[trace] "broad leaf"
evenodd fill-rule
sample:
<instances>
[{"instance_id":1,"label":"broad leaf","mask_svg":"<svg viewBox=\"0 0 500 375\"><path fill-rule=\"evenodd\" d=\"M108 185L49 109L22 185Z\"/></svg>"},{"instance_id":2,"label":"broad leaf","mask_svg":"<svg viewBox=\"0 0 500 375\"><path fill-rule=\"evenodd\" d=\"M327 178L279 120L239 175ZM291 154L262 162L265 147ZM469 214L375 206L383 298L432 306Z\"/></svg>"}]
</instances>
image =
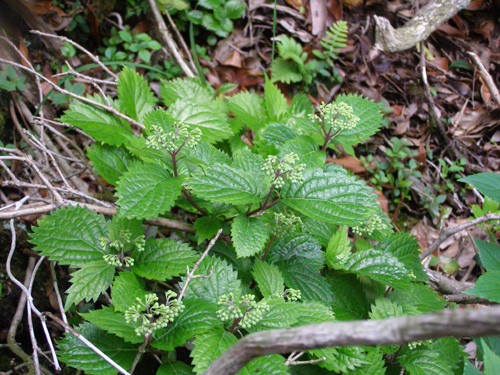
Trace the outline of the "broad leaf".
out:
<instances>
[{"instance_id":1,"label":"broad leaf","mask_svg":"<svg viewBox=\"0 0 500 375\"><path fill-rule=\"evenodd\" d=\"M233 221L231 227L231 237L238 257L250 257L263 251L269 240L270 234L264 223L259 218L247 217L243 214L236 217Z\"/></svg>"},{"instance_id":2,"label":"broad leaf","mask_svg":"<svg viewBox=\"0 0 500 375\"><path fill-rule=\"evenodd\" d=\"M198 243L198 245L204 241L208 239L209 240L215 236L218 231L222 226L222 222L213 216L204 216L198 218L193 225L193 229L195 229Z\"/></svg>"},{"instance_id":3,"label":"broad leaf","mask_svg":"<svg viewBox=\"0 0 500 375\"><path fill-rule=\"evenodd\" d=\"M120 101L120 109L136 121L142 121L146 113L150 112L153 108L157 101L147 81L135 71L127 67L125 67L120 74L118 82L117 90Z\"/></svg>"},{"instance_id":4,"label":"broad leaf","mask_svg":"<svg viewBox=\"0 0 500 375\"><path fill-rule=\"evenodd\" d=\"M68 296L65 305L66 312L70 308L72 304L77 304L83 300L88 301L92 300L96 301L100 294L107 290L111 284L112 284L115 272L115 267L107 264L103 259L88 263L79 270L73 273L71 280L72 286L67 291Z\"/></svg>"},{"instance_id":5,"label":"broad leaf","mask_svg":"<svg viewBox=\"0 0 500 375\"><path fill-rule=\"evenodd\" d=\"M291 184L287 182L281 192L281 199L284 204L314 219L339 225L343 224L351 226L362 225L376 209L378 204L372 191L364 182L356 178L340 173L325 172L318 170L307 170L304 174L304 182Z\"/></svg>"},{"instance_id":6,"label":"broad leaf","mask_svg":"<svg viewBox=\"0 0 500 375\"><path fill-rule=\"evenodd\" d=\"M217 327L222 327L222 323L216 314L219 307L216 303L206 301L194 298L187 298L183 300L185 308L174 321L166 328L155 331L153 335L154 339L152 346L158 349L169 351L175 350L176 347L184 345L187 340L211 330Z\"/></svg>"},{"instance_id":7,"label":"broad leaf","mask_svg":"<svg viewBox=\"0 0 500 375\"><path fill-rule=\"evenodd\" d=\"M192 279L188 285L186 292L186 297L192 297L217 303L222 295L232 293L236 296L239 296L241 289L241 283L238 279L238 275L226 261L213 257L206 257L200 264L200 265L196 272L197 275L201 275L208 276L213 266L212 275L208 278L198 278ZM181 287L184 285L185 279L184 277Z\"/></svg>"},{"instance_id":8,"label":"broad leaf","mask_svg":"<svg viewBox=\"0 0 500 375\"><path fill-rule=\"evenodd\" d=\"M296 303L292 302L285 302L280 297L267 302L269 306L269 310L263 314L262 319L247 329L249 333L275 329L280 329L289 328L295 325L297 322L296 318L297 314Z\"/></svg>"},{"instance_id":9,"label":"broad leaf","mask_svg":"<svg viewBox=\"0 0 500 375\"><path fill-rule=\"evenodd\" d=\"M138 237L144 235L144 228L141 220L132 219L132 220L125 218L126 217L113 216L111 221L107 221L108 233L107 238L111 241L117 241L115 240L123 241L122 237L123 237L124 232L130 234L130 240L132 241ZM124 247L123 251L128 251L136 247L135 245L129 244Z\"/></svg>"},{"instance_id":10,"label":"broad leaf","mask_svg":"<svg viewBox=\"0 0 500 375\"><path fill-rule=\"evenodd\" d=\"M256 154L252 152L247 148L244 148L234 153L233 158L234 160L232 166L234 168L245 171L245 172L253 177L261 187L261 190L268 190L271 186L271 177L267 176L263 169L265 161L261 155Z\"/></svg>"},{"instance_id":11,"label":"broad leaf","mask_svg":"<svg viewBox=\"0 0 500 375\"><path fill-rule=\"evenodd\" d=\"M315 220L308 218L305 219L307 220L303 220L304 226L304 232L308 234L318 241L320 245L326 248L331 238L336 231L337 230L337 226L333 224L322 221Z\"/></svg>"},{"instance_id":12,"label":"broad leaf","mask_svg":"<svg viewBox=\"0 0 500 375\"><path fill-rule=\"evenodd\" d=\"M368 363L366 360L366 355L361 347L341 347L337 348L332 348L318 349L307 351L317 358L326 357L325 361L318 362L318 365L325 368L330 371L345 373L356 369Z\"/></svg>"},{"instance_id":13,"label":"broad leaf","mask_svg":"<svg viewBox=\"0 0 500 375\"><path fill-rule=\"evenodd\" d=\"M411 279L408 272L403 264L395 257L388 253L373 249L368 249L370 250L359 251L355 253L349 258L345 264L345 271L368 277L379 282L396 288L401 287L405 287Z\"/></svg>"},{"instance_id":14,"label":"broad leaf","mask_svg":"<svg viewBox=\"0 0 500 375\"><path fill-rule=\"evenodd\" d=\"M46 256L53 261L57 261L61 264L73 267L82 267L92 261L102 261L103 255L107 254L107 250L101 248L99 241L101 238L106 236L106 222L104 216L79 206L69 206L60 209L38 221L38 227L33 227L33 233L30 234L32 244L37 245L34 249L41 252L41 256Z\"/></svg>"},{"instance_id":15,"label":"broad leaf","mask_svg":"<svg viewBox=\"0 0 500 375\"><path fill-rule=\"evenodd\" d=\"M500 203L500 174L496 173L481 173L479 174L473 175L463 178L458 181L462 182L467 183L473 186L479 190L482 194Z\"/></svg>"},{"instance_id":16,"label":"broad leaf","mask_svg":"<svg viewBox=\"0 0 500 375\"><path fill-rule=\"evenodd\" d=\"M80 129L97 140L112 145L119 146L128 143L127 139L134 135L131 131L129 123L105 110L86 103L74 100L61 118L61 122L65 122ZM88 96L89 99L101 104L106 104L103 98L98 95L93 96ZM115 103L110 99L112 106L116 107Z\"/></svg>"},{"instance_id":17,"label":"broad leaf","mask_svg":"<svg viewBox=\"0 0 500 375\"><path fill-rule=\"evenodd\" d=\"M284 280L279 268L272 264L264 262L258 259L256 259L254 263L252 274L258 287L260 291L264 297L269 297L277 295L277 294L282 295L284 292Z\"/></svg>"},{"instance_id":18,"label":"broad leaf","mask_svg":"<svg viewBox=\"0 0 500 375\"><path fill-rule=\"evenodd\" d=\"M239 375L269 374L270 375L289 375L288 369L290 368L284 364L285 360L282 356L275 354L276 355L271 355L257 358L248 363L238 374Z\"/></svg>"},{"instance_id":19,"label":"broad leaf","mask_svg":"<svg viewBox=\"0 0 500 375\"><path fill-rule=\"evenodd\" d=\"M144 251L140 251L134 250L132 257L134 260L134 264L131 268L131 271L144 278L160 281L165 281L185 273L187 266L191 267L200 256L187 244L169 239L153 239L149 238L146 242Z\"/></svg>"},{"instance_id":20,"label":"broad leaf","mask_svg":"<svg viewBox=\"0 0 500 375\"><path fill-rule=\"evenodd\" d=\"M397 358L398 360L405 369L412 375L453 375L453 371L448 366L445 359L441 357L436 353L426 348L417 348L419 349L411 350Z\"/></svg>"},{"instance_id":21,"label":"broad leaf","mask_svg":"<svg viewBox=\"0 0 500 375\"><path fill-rule=\"evenodd\" d=\"M341 321L366 319L368 316L369 305L361 284L355 275L349 274L336 274L331 272L327 274L326 278L330 285L333 295L333 300L331 305L336 318Z\"/></svg>"},{"instance_id":22,"label":"broad leaf","mask_svg":"<svg viewBox=\"0 0 500 375\"><path fill-rule=\"evenodd\" d=\"M490 335L492 336L487 336L479 338L475 338L474 341L476 343L477 347L477 359L480 361L484 361L484 352L483 348L484 346L488 346L496 355L500 356L500 337L496 335Z\"/></svg>"},{"instance_id":23,"label":"broad leaf","mask_svg":"<svg viewBox=\"0 0 500 375\"><path fill-rule=\"evenodd\" d=\"M278 147L284 145L282 144L297 137L298 133L294 130L288 126L284 125L280 123L273 123L266 126L265 130L263 132L262 137L269 143L273 145ZM316 152L318 148L315 143Z\"/></svg>"},{"instance_id":24,"label":"broad leaf","mask_svg":"<svg viewBox=\"0 0 500 375\"><path fill-rule=\"evenodd\" d=\"M87 149L87 155L96 169L97 173L105 179L109 184L116 185L119 179L128 169L133 159L129 152L125 148L112 146L95 142L92 147Z\"/></svg>"},{"instance_id":25,"label":"broad leaf","mask_svg":"<svg viewBox=\"0 0 500 375\"><path fill-rule=\"evenodd\" d=\"M269 262L279 264L300 261L317 270L321 269L324 264L324 256L320 245L315 239L306 233L300 232L286 232L277 237L273 242L268 254L267 258Z\"/></svg>"},{"instance_id":26,"label":"broad leaf","mask_svg":"<svg viewBox=\"0 0 500 375\"><path fill-rule=\"evenodd\" d=\"M283 270L282 270L286 286L290 288L301 290L302 300L308 302L321 302L330 306L333 300L333 295L330 286L324 277L318 274L318 271L306 263L297 263L288 263Z\"/></svg>"},{"instance_id":27,"label":"broad leaf","mask_svg":"<svg viewBox=\"0 0 500 375\"><path fill-rule=\"evenodd\" d=\"M135 331L135 325L131 323L126 322L124 314L119 312L115 312L113 308L105 305L102 309L94 310L84 314L80 314L85 319L101 329L120 337L126 341L132 343L142 343L144 340L142 335L137 335Z\"/></svg>"},{"instance_id":28,"label":"broad leaf","mask_svg":"<svg viewBox=\"0 0 500 375\"><path fill-rule=\"evenodd\" d=\"M258 203L261 199L262 194L259 186L252 176L242 170L236 169L216 162L214 165L207 168L206 174L196 174L188 180L188 185L198 197L215 202L237 204L243 204Z\"/></svg>"},{"instance_id":29,"label":"broad leaf","mask_svg":"<svg viewBox=\"0 0 500 375\"><path fill-rule=\"evenodd\" d=\"M383 117L380 112L381 105L361 96L352 94L346 95L342 94L336 97L335 103L347 103L352 107L354 115L360 118L360 121L354 129L342 131L335 139L334 142L343 145L354 145L368 139L379 130L382 124Z\"/></svg>"},{"instance_id":30,"label":"broad leaf","mask_svg":"<svg viewBox=\"0 0 500 375\"><path fill-rule=\"evenodd\" d=\"M326 151L319 151L317 143L311 138L307 136L299 136L295 138L286 142L280 147L280 155L283 156L291 152L295 152L299 157L300 163L305 164L309 168L323 168L325 164L326 156Z\"/></svg>"},{"instance_id":31,"label":"broad leaf","mask_svg":"<svg viewBox=\"0 0 500 375\"><path fill-rule=\"evenodd\" d=\"M85 371L85 373L93 375L115 375L118 371L76 337L69 333L64 334L66 335L56 344L59 350L58 355L61 361L74 368ZM123 368L130 369L138 350L138 345L127 343L122 339L112 334L105 332L94 325L90 323L84 323L75 329L82 335Z\"/></svg>"},{"instance_id":32,"label":"broad leaf","mask_svg":"<svg viewBox=\"0 0 500 375\"><path fill-rule=\"evenodd\" d=\"M202 86L198 80L187 78L179 78L167 81L163 81L160 90L160 94L164 102L167 107L171 106L174 102L180 99L186 100L192 103L210 103L214 98L212 91L207 87Z\"/></svg>"},{"instance_id":33,"label":"broad leaf","mask_svg":"<svg viewBox=\"0 0 500 375\"><path fill-rule=\"evenodd\" d=\"M247 92L241 92L229 98L228 105L229 110L233 112L234 116L245 124L246 126L255 131L259 130L266 123L267 119L266 108L264 104L264 101L258 94Z\"/></svg>"},{"instance_id":34,"label":"broad leaf","mask_svg":"<svg viewBox=\"0 0 500 375\"><path fill-rule=\"evenodd\" d=\"M388 298L402 306L407 315L414 315L435 312L442 310L446 305L446 301L436 292L433 289L426 285L414 283L410 283L403 289L397 289L389 293Z\"/></svg>"},{"instance_id":35,"label":"broad leaf","mask_svg":"<svg viewBox=\"0 0 500 375\"><path fill-rule=\"evenodd\" d=\"M193 368L183 362L179 361L174 361L176 362L164 362L158 369L156 373L156 375L192 375L193 373Z\"/></svg>"},{"instance_id":36,"label":"broad leaf","mask_svg":"<svg viewBox=\"0 0 500 375\"><path fill-rule=\"evenodd\" d=\"M463 361L467 358L468 354L463 351L464 347L461 346L459 340L450 337L448 338L444 338L433 340L429 347L434 352L438 354L441 359L444 359L448 367L453 370L453 373L462 375L464 371L463 370Z\"/></svg>"},{"instance_id":37,"label":"broad leaf","mask_svg":"<svg viewBox=\"0 0 500 375\"><path fill-rule=\"evenodd\" d=\"M375 320L379 320L394 317L400 317L405 316L405 314L402 307L397 303L385 298L378 298L371 304L371 311L369 314L370 318Z\"/></svg>"},{"instance_id":38,"label":"broad leaf","mask_svg":"<svg viewBox=\"0 0 500 375\"><path fill-rule=\"evenodd\" d=\"M296 304L296 314L297 326L325 322L331 322L335 320L334 314L330 307L320 303L314 302L310 302L308 303Z\"/></svg>"},{"instance_id":39,"label":"broad leaf","mask_svg":"<svg viewBox=\"0 0 500 375\"><path fill-rule=\"evenodd\" d=\"M345 263L350 256L351 252L351 243L348 239L348 235L345 226L341 226L337 231L331 238L328 244L325 254L326 263L329 268L336 269L341 269L343 268L342 264Z\"/></svg>"},{"instance_id":40,"label":"broad leaf","mask_svg":"<svg viewBox=\"0 0 500 375\"><path fill-rule=\"evenodd\" d=\"M193 102L186 99L181 99L177 101L169 108L168 113L176 120L201 130L202 134L201 140L213 143L221 141L230 137L232 134L228 120L227 115L220 110L215 103L213 104L193 104Z\"/></svg>"},{"instance_id":41,"label":"broad leaf","mask_svg":"<svg viewBox=\"0 0 500 375\"><path fill-rule=\"evenodd\" d=\"M407 232L395 233L385 240L376 246L376 248L392 254L400 261L404 264L406 269L413 273L412 278L416 281L420 281L424 282L427 281L427 277L425 269L423 267L419 258L419 246L416 239Z\"/></svg>"},{"instance_id":42,"label":"broad leaf","mask_svg":"<svg viewBox=\"0 0 500 375\"><path fill-rule=\"evenodd\" d=\"M180 178L171 177L167 171L159 165L151 164L135 163L120 179L116 194L118 197L117 205L121 207L119 214L129 218L146 219L151 219L167 212L174 204L176 199L180 196L182 187Z\"/></svg>"},{"instance_id":43,"label":"broad leaf","mask_svg":"<svg viewBox=\"0 0 500 375\"><path fill-rule=\"evenodd\" d=\"M500 271L488 271L480 276L473 288L463 292L464 294L474 295L478 297L487 299L494 302L500 302Z\"/></svg>"},{"instance_id":44,"label":"broad leaf","mask_svg":"<svg viewBox=\"0 0 500 375\"><path fill-rule=\"evenodd\" d=\"M205 172L207 167L212 165L216 163L225 164L229 165L230 159L228 155L222 151L211 145L207 142L200 142L196 147L187 154L184 160L189 166L190 169L194 171L197 167L201 167Z\"/></svg>"},{"instance_id":45,"label":"broad leaf","mask_svg":"<svg viewBox=\"0 0 500 375\"><path fill-rule=\"evenodd\" d=\"M386 375L385 365L385 361L383 356L383 352L382 352L377 348L371 348L367 354L365 358L366 364L359 367L354 370L347 373L349 375Z\"/></svg>"},{"instance_id":46,"label":"broad leaf","mask_svg":"<svg viewBox=\"0 0 500 375\"><path fill-rule=\"evenodd\" d=\"M195 346L190 355L193 359L192 362L195 366L193 371L197 374L202 374L208 367L215 360L225 351L231 346L237 342L237 338L232 333L225 331L221 328L197 336L196 340L193 343Z\"/></svg>"},{"instance_id":47,"label":"broad leaf","mask_svg":"<svg viewBox=\"0 0 500 375\"><path fill-rule=\"evenodd\" d=\"M271 121L278 121L282 119L288 110L287 100L277 86L272 83L266 76L266 80L264 92L265 98L265 104L267 111L267 113Z\"/></svg>"},{"instance_id":48,"label":"broad leaf","mask_svg":"<svg viewBox=\"0 0 500 375\"><path fill-rule=\"evenodd\" d=\"M478 249L481 261L488 272L489 271L500 271L500 247L497 245L477 239L473 239Z\"/></svg>"},{"instance_id":49,"label":"broad leaf","mask_svg":"<svg viewBox=\"0 0 500 375\"><path fill-rule=\"evenodd\" d=\"M489 347L485 346L484 349L484 359L485 375L495 375L497 374L499 369L500 369L500 357L493 353Z\"/></svg>"},{"instance_id":50,"label":"broad leaf","mask_svg":"<svg viewBox=\"0 0 500 375\"><path fill-rule=\"evenodd\" d=\"M114 308L116 311L125 312L133 305L137 304L136 298L142 299L147 293L145 290L145 283L133 273L128 271L122 271L115 279L111 291L111 296Z\"/></svg>"}]
</instances>

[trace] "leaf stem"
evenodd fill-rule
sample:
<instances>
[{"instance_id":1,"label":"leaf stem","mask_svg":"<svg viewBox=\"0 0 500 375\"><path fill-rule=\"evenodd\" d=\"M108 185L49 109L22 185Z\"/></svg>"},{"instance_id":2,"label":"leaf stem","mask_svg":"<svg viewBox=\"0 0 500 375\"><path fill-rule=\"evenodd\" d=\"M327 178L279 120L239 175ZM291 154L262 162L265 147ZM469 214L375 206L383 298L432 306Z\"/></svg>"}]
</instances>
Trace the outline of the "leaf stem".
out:
<instances>
[{"instance_id":1,"label":"leaf stem","mask_svg":"<svg viewBox=\"0 0 500 375\"><path fill-rule=\"evenodd\" d=\"M275 233L271 238L267 246L264 254L261 259L263 262L265 261L268 254L268 252L273 242L277 236Z\"/></svg>"}]
</instances>

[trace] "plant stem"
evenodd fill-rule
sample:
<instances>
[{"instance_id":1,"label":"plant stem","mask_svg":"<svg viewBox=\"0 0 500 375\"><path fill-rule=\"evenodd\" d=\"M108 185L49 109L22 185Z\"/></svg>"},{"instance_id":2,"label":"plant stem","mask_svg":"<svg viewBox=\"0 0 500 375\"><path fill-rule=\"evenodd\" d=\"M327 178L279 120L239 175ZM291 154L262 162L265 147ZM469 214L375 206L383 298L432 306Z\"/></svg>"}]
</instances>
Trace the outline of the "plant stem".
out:
<instances>
[{"instance_id":1,"label":"plant stem","mask_svg":"<svg viewBox=\"0 0 500 375\"><path fill-rule=\"evenodd\" d=\"M268 252L271 246L277 235L275 233L271 238L267 246L264 254L261 259L263 262L265 261L268 254Z\"/></svg>"}]
</instances>

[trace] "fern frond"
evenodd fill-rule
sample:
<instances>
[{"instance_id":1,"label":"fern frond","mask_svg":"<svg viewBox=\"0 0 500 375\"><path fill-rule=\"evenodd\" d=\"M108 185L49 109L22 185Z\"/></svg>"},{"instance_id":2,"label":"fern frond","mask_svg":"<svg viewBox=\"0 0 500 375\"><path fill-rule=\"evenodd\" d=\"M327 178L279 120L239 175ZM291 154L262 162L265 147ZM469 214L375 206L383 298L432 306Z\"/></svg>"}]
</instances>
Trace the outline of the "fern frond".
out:
<instances>
[{"instance_id":1,"label":"fern frond","mask_svg":"<svg viewBox=\"0 0 500 375\"><path fill-rule=\"evenodd\" d=\"M333 60L338 59L338 49L346 47L347 43L347 38L348 26L346 21L336 21L326 32L327 36L323 37L320 43L325 50L322 55Z\"/></svg>"}]
</instances>

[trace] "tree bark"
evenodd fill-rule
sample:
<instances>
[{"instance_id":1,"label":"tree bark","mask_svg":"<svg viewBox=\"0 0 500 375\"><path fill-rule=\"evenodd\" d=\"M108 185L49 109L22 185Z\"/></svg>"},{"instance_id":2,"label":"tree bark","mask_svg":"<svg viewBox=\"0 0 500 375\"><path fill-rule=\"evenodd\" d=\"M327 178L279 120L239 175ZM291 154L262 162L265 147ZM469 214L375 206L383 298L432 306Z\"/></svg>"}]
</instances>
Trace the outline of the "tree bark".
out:
<instances>
[{"instance_id":1,"label":"tree bark","mask_svg":"<svg viewBox=\"0 0 500 375\"><path fill-rule=\"evenodd\" d=\"M455 310L447 310L436 313L412 317L391 318L380 320L364 320L358 321L322 323L287 329L265 331L250 334L239 341L225 352L209 366L204 375L234 375L251 360L258 357L273 354L281 354L320 348L359 345L375 345L404 344L410 342L451 336L458 337L473 337L500 333L500 306L486 308Z\"/></svg>"},{"instance_id":2,"label":"tree bark","mask_svg":"<svg viewBox=\"0 0 500 375\"><path fill-rule=\"evenodd\" d=\"M388 52L393 52L402 51L411 48L420 42L425 40L442 24L446 22L459 11L468 6L471 0L434 0L427 5L402 27L394 29L386 18L374 16L376 27L375 31L376 39L375 48Z\"/></svg>"}]
</instances>

